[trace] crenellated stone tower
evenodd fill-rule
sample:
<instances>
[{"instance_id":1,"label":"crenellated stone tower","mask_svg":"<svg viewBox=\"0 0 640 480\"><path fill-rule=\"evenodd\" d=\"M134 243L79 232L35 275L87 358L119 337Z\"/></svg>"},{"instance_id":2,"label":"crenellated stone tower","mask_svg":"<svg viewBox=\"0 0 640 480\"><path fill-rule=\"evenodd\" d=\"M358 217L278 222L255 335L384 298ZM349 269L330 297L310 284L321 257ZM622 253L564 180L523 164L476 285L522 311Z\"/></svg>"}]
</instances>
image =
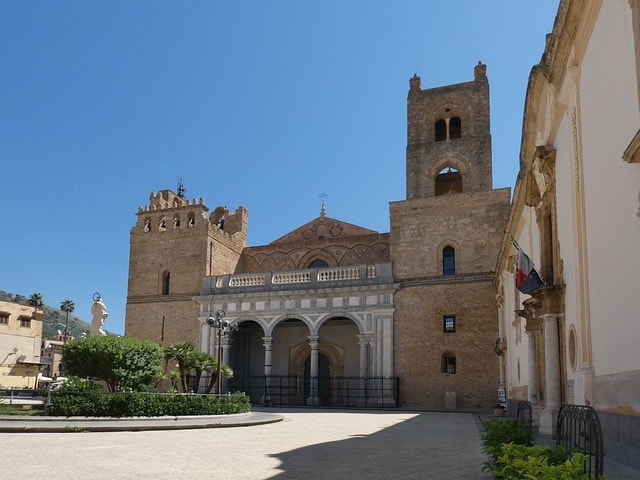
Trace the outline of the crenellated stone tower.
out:
<instances>
[{"instance_id":1,"label":"crenellated stone tower","mask_svg":"<svg viewBox=\"0 0 640 480\"><path fill-rule=\"evenodd\" d=\"M473 81L423 90L419 76L411 77L407 103L406 200L390 203L391 236L391 256L394 279L402 285L395 297L394 340L394 362L397 375L403 380L400 405L434 408L468 408L495 403L498 386L498 360L494 350L498 327L492 282L498 250L509 209L510 188L492 190L491 142L489 112L489 89L485 65L478 63Z\"/></svg>"},{"instance_id":2,"label":"crenellated stone tower","mask_svg":"<svg viewBox=\"0 0 640 480\"><path fill-rule=\"evenodd\" d=\"M242 206L233 213L223 207L218 207L210 214L202 198L190 201L169 190L163 190L155 194L151 192L149 205L138 209L136 225L130 230L130 256L125 328L126 335L153 340L163 344L168 344L178 341L190 341L197 344L199 339L198 303L192 298L200 293L203 278L210 275L227 274L235 271L242 251L246 245L248 213Z\"/></svg>"}]
</instances>

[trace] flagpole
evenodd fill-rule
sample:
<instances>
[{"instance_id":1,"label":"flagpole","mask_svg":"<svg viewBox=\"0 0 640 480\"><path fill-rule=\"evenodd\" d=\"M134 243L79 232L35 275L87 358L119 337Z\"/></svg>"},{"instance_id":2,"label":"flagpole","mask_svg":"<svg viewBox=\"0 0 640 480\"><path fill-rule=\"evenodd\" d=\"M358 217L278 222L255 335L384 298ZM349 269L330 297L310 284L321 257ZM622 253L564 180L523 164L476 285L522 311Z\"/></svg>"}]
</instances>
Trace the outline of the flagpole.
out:
<instances>
[{"instance_id":1,"label":"flagpole","mask_svg":"<svg viewBox=\"0 0 640 480\"><path fill-rule=\"evenodd\" d=\"M517 250L521 250L520 246L519 245L515 239L514 239L513 235L509 232L510 239L513 244L516 248Z\"/></svg>"}]
</instances>

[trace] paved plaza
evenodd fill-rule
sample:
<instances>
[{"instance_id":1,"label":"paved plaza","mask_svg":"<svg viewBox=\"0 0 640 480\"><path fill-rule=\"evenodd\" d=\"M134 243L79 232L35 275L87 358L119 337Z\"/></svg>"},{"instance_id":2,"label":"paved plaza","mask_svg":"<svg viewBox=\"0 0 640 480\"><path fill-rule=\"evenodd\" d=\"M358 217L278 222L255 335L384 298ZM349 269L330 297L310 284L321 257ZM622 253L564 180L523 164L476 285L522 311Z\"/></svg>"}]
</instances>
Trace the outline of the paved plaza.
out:
<instances>
[{"instance_id":1,"label":"paved plaza","mask_svg":"<svg viewBox=\"0 0 640 480\"><path fill-rule=\"evenodd\" d=\"M490 477L480 471L486 457L482 454L477 415L462 413L435 413L392 411L349 411L294 409L266 409L262 411L282 415L282 422L243 427L150 431L47 433L0 433L0 456L2 478L39 479L191 479L459 479L486 479Z\"/></svg>"},{"instance_id":2,"label":"paved plaza","mask_svg":"<svg viewBox=\"0 0 640 480\"><path fill-rule=\"evenodd\" d=\"M486 457L481 453L480 422L476 414L451 412L359 411L265 408L254 408L251 414L202 417L115 419L94 419L35 417L0 417L0 478L39 479L136 479L238 479L247 480L270 479L349 479L437 479L487 480L493 477L480 471ZM605 457L605 475L608 480L640 479L640 472Z\"/></svg>"}]
</instances>

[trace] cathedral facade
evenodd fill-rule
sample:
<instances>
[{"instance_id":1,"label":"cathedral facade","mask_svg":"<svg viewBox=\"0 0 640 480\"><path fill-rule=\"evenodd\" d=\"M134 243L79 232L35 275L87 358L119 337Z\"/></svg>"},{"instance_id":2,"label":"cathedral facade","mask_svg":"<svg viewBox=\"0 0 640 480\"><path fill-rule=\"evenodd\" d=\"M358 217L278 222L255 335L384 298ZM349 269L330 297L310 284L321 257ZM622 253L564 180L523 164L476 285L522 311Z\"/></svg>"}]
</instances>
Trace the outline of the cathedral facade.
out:
<instances>
[{"instance_id":1,"label":"cathedral facade","mask_svg":"<svg viewBox=\"0 0 640 480\"><path fill-rule=\"evenodd\" d=\"M235 375L224 388L248 392L253 401L285 404L465 409L490 408L498 401L499 364L495 349L498 326L493 280L497 255L509 210L510 189L493 189L489 108L489 87L484 64L476 65L472 82L422 90L419 76L411 77L407 103L406 200L390 202L390 232L382 233L328 217L323 207L318 217L264 246L247 246L247 211L241 206L235 212L219 206L211 212L202 199L190 201L167 189L151 195L149 205L139 209L137 224L131 229L128 301L124 333L166 344L188 340L232 367ZM219 314L237 328L226 332L209 325Z\"/></svg>"}]
</instances>

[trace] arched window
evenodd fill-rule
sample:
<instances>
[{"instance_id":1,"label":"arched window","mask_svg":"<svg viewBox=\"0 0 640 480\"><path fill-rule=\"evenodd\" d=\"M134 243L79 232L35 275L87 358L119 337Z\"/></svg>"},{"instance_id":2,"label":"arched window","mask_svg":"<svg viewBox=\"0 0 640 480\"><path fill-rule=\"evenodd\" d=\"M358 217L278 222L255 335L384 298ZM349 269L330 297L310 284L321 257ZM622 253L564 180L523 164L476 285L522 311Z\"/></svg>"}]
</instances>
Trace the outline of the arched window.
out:
<instances>
[{"instance_id":1,"label":"arched window","mask_svg":"<svg viewBox=\"0 0 640 480\"><path fill-rule=\"evenodd\" d=\"M329 266L327 262L321 259L315 259L310 263L308 268L326 268Z\"/></svg>"},{"instance_id":2,"label":"arched window","mask_svg":"<svg viewBox=\"0 0 640 480\"><path fill-rule=\"evenodd\" d=\"M166 220L165 216L163 216L160 218L159 225L159 231L165 231L167 227L166 224Z\"/></svg>"},{"instance_id":3,"label":"arched window","mask_svg":"<svg viewBox=\"0 0 640 480\"><path fill-rule=\"evenodd\" d=\"M450 119L449 124L449 139L456 139L461 138L461 119L458 117L454 117Z\"/></svg>"},{"instance_id":4,"label":"arched window","mask_svg":"<svg viewBox=\"0 0 640 480\"><path fill-rule=\"evenodd\" d=\"M162 295L169 295L170 287L170 272L167 270L165 270L162 275Z\"/></svg>"},{"instance_id":5,"label":"arched window","mask_svg":"<svg viewBox=\"0 0 640 480\"><path fill-rule=\"evenodd\" d=\"M442 262L443 260L443 275L456 275L455 262L455 249L449 246L443 249Z\"/></svg>"},{"instance_id":6,"label":"arched window","mask_svg":"<svg viewBox=\"0 0 640 480\"><path fill-rule=\"evenodd\" d=\"M173 227L175 228L179 228L180 226L180 216L177 214L175 214L173 220Z\"/></svg>"},{"instance_id":7,"label":"arched window","mask_svg":"<svg viewBox=\"0 0 640 480\"><path fill-rule=\"evenodd\" d=\"M435 142L444 141L447 139L447 128L445 120L439 119L441 120L436 121L435 126Z\"/></svg>"},{"instance_id":8,"label":"arched window","mask_svg":"<svg viewBox=\"0 0 640 480\"><path fill-rule=\"evenodd\" d=\"M457 170L451 167L448 167L440 171L435 180L435 196L450 195L463 192L462 174Z\"/></svg>"},{"instance_id":9,"label":"arched window","mask_svg":"<svg viewBox=\"0 0 640 480\"><path fill-rule=\"evenodd\" d=\"M144 232L150 232L151 230L151 220L150 218L146 218L144 222Z\"/></svg>"}]
</instances>

